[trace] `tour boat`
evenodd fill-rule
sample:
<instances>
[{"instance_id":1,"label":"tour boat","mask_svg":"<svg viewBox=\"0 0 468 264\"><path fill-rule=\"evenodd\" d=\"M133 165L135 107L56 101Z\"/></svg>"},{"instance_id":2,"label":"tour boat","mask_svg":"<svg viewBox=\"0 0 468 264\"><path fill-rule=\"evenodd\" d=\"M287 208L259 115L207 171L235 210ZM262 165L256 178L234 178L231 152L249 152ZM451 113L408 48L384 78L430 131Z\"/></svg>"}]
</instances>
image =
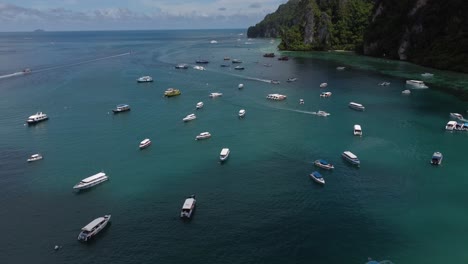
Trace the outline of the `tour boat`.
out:
<instances>
[{"instance_id":1,"label":"tour boat","mask_svg":"<svg viewBox=\"0 0 468 264\"><path fill-rule=\"evenodd\" d=\"M35 124L43 121L48 120L48 116L45 113L41 112L37 112L36 114L29 116L27 120L25 121L30 125Z\"/></svg>"},{"instance_id":2,"label":"tour boat","mask_svg":"<svg viewBox=\"0 0 468 264\"><path fill-rule=\"evenodd\" d=\"M432 77L435 75L431 73L426 73L428 72L421 74L422 77L426 77L427 78Z\"/></svg>"},{"instance_id":3,"label":"tour boat","mask_svg":"<svg viewBox=\"0 0 468 264\"><path fill-rule=\"evenodd\" d=\"M237 66L233 68L236 70L242 70L246 69L242 66Z\"/></svg>"},{"instance_id":4,"label":"tour boat","mask_svg":"<svg viewBox=\"0 0 468 264\"><path fill-rule=\"evenodd\" d=\"M314 165L324 169L331 170L329 169L334 169L334 166L326 161L322 159L321 159L314 161Z\"/></svg>"},{"instance_id":5,"label":"tour boat","mask_svg":"<svg viewBox=\"0 0 468 264\"><path fill-rule=\"evenodd\" d=\"M339 66L335 69L339 70L343 70L347 67L341 66Z\"/></svg>"},{"instance_id":6,"label":"tour boat","mask_svg":"<svg viewBox=\"0 0 468 264\"><path fill-rule=\"evenodd\" d=\"M187 115L184 119L183 117L183 121L186 122L196 119L196 115L192 113L192 114Z\"/></svg>"},{"instance_id":7,"label":"tour boat","mask_svg":"<svg viewBox=\"0 0 468 264\"><path fill-rule=\"evenodd\" d=\"M320 95L320 97L325 98L331 97L332 93L330 92L322 92Z\"/></svg>"},{"instance_id":8,"label":"tour boat","mask_svg":"<svg viewBox=\"0 0 468 264\"><path fill-rule=\"evenodd\" d=\"M201 59L195 61L197 62L195 63L200 64L208 64L209 62L209 61Z\"/></svg>"},{"instance_id":9,"label":"tour boat","mask_svg":"<svg viewBox=\"0 0 468 264\"><path fill-rule=\"evenodd\" d=\"M238 89L242 89L244 86L242 83L238 85Z\"/></svg>"},{"instance_id":10,"label":"tour boat","mask_svg":"<svg viewBox=\"0 0 468 264\"><path fill-rule=\"evenodd\" d=\"M203 102L198 102L196 105L196 109L200 109L203 108L204 105Z\"/></svg>"},{"instance_id":11,"label":"tour boat","mask_svg":"<svg viewBox=\"0 0 468 264\"><path fill-rule=\"evenodd\" d=\"M299 103L302 104L304 104L304 100L303 99L299 99Z\"/></svg>"},{"instance_id":12,"label":"tour boat","mask_svg":"<svg viewBox=\"0 0 468 264\"><path fill-rule=\"evenodd\" d=\"M326 83L321 83L320 86L320 88L324 88L328 86L328 84Z\"/></svg>"},{"instance_id":13,"label":"tour boat","mask_svg":"<svg viewBox=\"0 0 468 264\"><path fill-rule=\"evenodd\" d=\"M195 195L193 195L191 196L185 200L184 204L183 204L180 216L182 218L186 218L190 219L192 215L195 208L196 202Z\"/></svg>"},{"instance_id":14,"label":"tour boat","mask_svg":"<svg viewBox=\"0 0 468 264\"><path fill-rule=\"evenodd\" d=\"M151 143L150 139L144 139L144 140L140 142L139 147L141 149L143 149L148 147L152 144Z\"/></svg>"},{"instance_id":15,"label":"tour boat","mask_svg":"<svg viewBox=\"0 0 468 264\"><path fill-rule=\"evenodd\" d=\"M457 113L450 113L450 117L456 119L460 120L464 120L464 118L461 114Z\"/></svg>"},{"instance_id":16,"label":"tour boat","mask_svg":"<svg viewBox=\"0 0 468 264\"><path fill-rule=\"evenodd\" d=\"M238 114L240 118L241 117L244 117L246 113L246 110L245 109L241 109Z\"/></svg>"},{"instance_id":17,"label":"tour boat","mask_svg":"<svg viewBox=\"0 0 468 264\"><path fill-rule=\"evenodd\" d=\"M174 67L177 69L188 69L188 64L179 64Z\"/></svg>"},{"instance_id":18,"label":"tour boat","mask_svg":"<svg viewBox=\"0 0 468 264\"><path fill-rule=\"evenodd\" d=\"M268 94L266 98L271 100L282 101L280 100L284 100L288 97L286 95L278 94Z\"/></svg>"},{"instance_id":19,"label":"tour boat","mask_svg":"<svg viewBox=\"0 0 468 264\"><path fill-rule=\"evenodd\" d=\"M293 82L297 81L297 78L293 77L294 78L288 78L287 82Z\"/></svg>"},{"instance_id":20,"label":"tour boat","mask_svg":"<svg viewBox=\"0 0 468 264\"><path fill-rule=\"evenodd\" d=\"M120 113L123 112L130 111L130 106L126 104L120 104L116 106L116 108L112 110L114 114Z\"/></svg>"},{"instance_id":21,"label":"tour boat","mask_svg":"<svg viewBox=\"0 0 468 264\"><path fill-rule=\"evenodd\" d=\"M196 65L192 68L194 69L204 71L202 70L206 70L205 67L197 65Z\"/></svg>"},{"instance_id":22,"label":"tour boat","mask_svg":"<svg viewBox=\"0 0 468 264\"><path fill-rule=\"evenodd\" d=\"M434 152L432 157L431 160L431 164L434 165L440 165L442 162L443 157L442 153L438 152Z\"/></svg>"},{"instance_id":23,"label":"tour boat","mask_svg":"<svg viewBox=\"0 0 468 264\"><path fill-rule=\"evenodd\" d=\"M222 162L228 159L230 152L229 148L223 148L220 153L220 161Z\"/></svg>"},{"instance_id":24,"label":"tour boat","mask_svg":"<svg viewBox=\"0 0 468 264\"><path fill-rule=\"evenodd\" d=\"M412 86L414 88L427 88L429 87L425 85L423 81L417 80L408 80L407 79L406 84Z\"/></svg>"},{"instance_id":25,"label":"tour boat","mask_svg":"<svg viewBox=\"0 0 468 264\"><path fill-rule=\"evenodd\" d=\"M404 91L403 89L402 94L408 95L411 94L411 91L407 89L405 90Z\"/></svg>"},{"instance_id":26,"label":"tour boat","mask_svg":"<svg viewBox=\"0 0 468 264\"><path fill-rule=\"evenodd\" d=\"M82 228L77 240L85 242L92 238L93 237L106 227L109 222L111 218L111 215L105 215L102 217L96 218L84 227Z\"/></svg>"},{"instance_id":27,"label":"tour boat","mask_svg":"<svg viewBox=\"0 0 468 264\"><path fill-rule=\"evenodd\" d=\"M356 155L349 151L345 151L342 153L342 157L349 162L354 165L360 166L360 161Z\"/></svg>"},{"instance_id":28,"label":"tour boat","mask_svg":"<svg viewBox=\"0 0 468 264\"><path fill-rule=\"evenodd\" d=\"M218 93L214 92L216 93L212 93L208 96L212 98L223 96L222 95L224 94L220 93Z\"/></svg>"},{"instance_id":29,"label":"tour boat","mask_svg":"<svg viewBox=\"0 0 468 264\"><path fill-rule=\"evenodd\" d=\"M200 134L196 136L196 140L206 139L211 137L211 134L208 132L204 132L200 133Z\"/></svg>"},{"instance_id":30,"label":"tour boat","mask_svg":"<svg viewBox=\"0 0 468 264\"><path fill-rule=\"evenodd\" d=\"M164 96L169 97L177 96L181 94L180 90L172 88L168 88L164 93Z\"/></svg>"},{"instance_id":31,"label":"tour boat","mask_svg":"<svg viewBox=\"0 0 468 264\"><path fill-rule=\"evenodd\" d=\"M445 128L446 130L450 130L451 131L456 129L457 123L456 121L449 121L446 126Z\"/></svg>"},{"instance_id":32,"label":"tour boat","mask_svg":"<svg viewBox=\"0 0 468 264\"><path fill-rule=\"evenodd\" d=\"M365 107L361 104L353 102L350 102L349 105L350 108L356 110L360 111L364 111L365 109Z\"/></svg>"},{"instance_id":33,"label":"tour boat","mask_svg":"<svg viewBox=\"0 0 468 264\"><path fill-rule=\"evenodd\" d=\"M27 158L27 162L32 162L37 161L43 159L42 155L40 154L33 154L33 156L32 154L28 160Z\"/></svg>"},{"instance_id":34,"label":"tour boat","mask_svg":"<svg viewBox=\"0 0 468 264\"><path fill-rule=\"evenodd\" d=\"M150 76L143 76L137 79L138 84L139 83L152 82L153 82L153 78Z\"/></svg>"},{"instance_id":35,"label":"tour boat","mask_svg":"<svg viewBox=\"0 0 468 264\"><path fill-rule=\"evenodd\" d=\"M311 173L310 176L315 182L323 185L325 184L325 181L323 177L319 172L315 171Z\"/></svg>"},{"instance_id":36,"label":"tour boat","mask_svg":"<svg viewBox=\"0 0 468 264\"><path fill-rule=\"evenodd\" d=\"M86 178L82 180L73 187L74 190L81 190L90 188L96 185L108 180L108 176L103 172L101 172Z\"/></svg>"},{"instance_id":37,"label":"tour boat","mask_svg":"<svg viewBox=\"0 0 468 264\"><path fill-rule=\"evenodd\" d=\"M354 132L353 132L355 136L362 136L362 130L360 125L356 124L354 126Z\"/></svg>"}]
</instances>

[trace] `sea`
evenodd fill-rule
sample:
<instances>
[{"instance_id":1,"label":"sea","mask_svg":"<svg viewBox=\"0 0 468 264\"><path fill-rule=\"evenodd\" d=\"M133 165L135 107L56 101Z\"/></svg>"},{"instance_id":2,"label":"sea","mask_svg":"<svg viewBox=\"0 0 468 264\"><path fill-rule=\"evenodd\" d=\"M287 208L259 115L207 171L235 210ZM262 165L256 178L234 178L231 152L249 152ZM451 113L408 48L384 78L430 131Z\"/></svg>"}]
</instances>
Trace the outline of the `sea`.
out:
<instances>
[{"instance_id":1,"label":"sea","mask_svg":"<svg viewBox=\"0 0 468 264\"><path fill-rule=\"evenodd\" d=\"M201 263L279 263L365 263L371 260L398 263L468 263L468 157L468 132L444 130L452 111L468 116L468 104L443 91L444 85L466 85L468 75L429 69L403 62L375 59L342 52L289 53L277 51L278 40L246 38L245 29L216 30L43 32L0 33L0 75L8 75L29 68L32 73L0 78L0 227L0 262L5 264L40 263ZM76 241L81 228L96 218L108 214L112 215L111 224L87 244ZM102 171L109 175L108 181L84 192L74 192L72 187L82 179ZM196 195L197 206L192 219L187 222L179 218L182 204L189 195ZM46 113L50 120L32 126L26 125L25 119L39 111ZM358 155L361 167L350 166L340 155L347 150ZM408 79L424 80L430 89L410 89L404 82ZM325 171L313 165L316 159L324 159L335 165L335 170ZM308 175L319 170L327 183L323 186L314 183ZM440 151L444 157L441 166L431 166L430 161L434 151ZM111 111L119 104L130 104L131 111L115 115ZM270 101L265 96L274 93L288 95L285 101ZM163 94L167 88L178 88L182 95L168 98ZM220 164L219 155L222 148L230 148L229 160ZM348 102L362 103L366 109L362 112L349 109ZM245 70L238 70L224 57L241 60ZM208 60L204 71L192 69L198 59ZM42 153L44 160L29 163L25 160L34 153ZM151 139L153 145L141 151L138 146L145 137ZM136 78L147 75L154 77L153 83L137 83ZM196 141L195 136L207 130L213 136L209 139ZM353 136L353 124L361 124L363 137ZM198 119L185 123L181 119L194 112ZM188 63L189 69L174 69L178 63ZM318 96L325 91L333 92L329 99ZM276 52L276 58L262 57L266 52ZM224 93L220 98L209 98L212 92ZM320 110L330 113L327 117L314 115ZM247 110L244 118L237 117L240 109ZM194 108L199 101L205 102L202 110ZM290 56L288 61L276 60L281 55ZM432 78L421 77L424 72L434 73ZM323 82L329 83L325 89L318 87ZM410 95L401 94L406 89L412 90ZM390 82L388 86L377 85L383 81ZM297 81L287 82L293 76Z\"/></svg>"}]
</instances>

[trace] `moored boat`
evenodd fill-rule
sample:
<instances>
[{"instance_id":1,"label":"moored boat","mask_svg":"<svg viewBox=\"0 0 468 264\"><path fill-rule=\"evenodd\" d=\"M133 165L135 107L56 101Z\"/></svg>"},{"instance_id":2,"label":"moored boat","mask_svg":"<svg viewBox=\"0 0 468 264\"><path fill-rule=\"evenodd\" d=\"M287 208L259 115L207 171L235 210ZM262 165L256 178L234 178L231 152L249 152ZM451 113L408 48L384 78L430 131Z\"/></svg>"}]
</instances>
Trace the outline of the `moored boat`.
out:
<instances>
[{"instance_id":1,"label":"moored boat","mask_svg":"<svg viewBox=\"0 0 468 264\"><path fill-rule=\"evenodd\" d=\"M353 134L356 136L362 136L362 130L360 125L356 124L354 126Z\"/></svg>"},{"instance_id":2,"label":"moored boat","mask_svg":"<svg viewBox=\"0 0 468 264\"><path fill-rule=\"evenodd\" d=\"M265 57L269 57L270 58L275 57L275 54L273 53L266 53L262 56Z\"/></svg>"},{"instance_id":3,"label":"moored boat","mask_svg":"<svg viewBox=\"0 0 468 264\"><path fill-rule=\"evenodd\" d=\"M359 111L364 111L365 109L365 107L361 104L353 102L350 102L348 106L352 109Z\"/></svg>"},{"instance_id":4,"label":"moored boat","mask_svg":"<svg viewBox=\"0 0 468 264\"><path fill-rule=\"evenodd\" d=\"M185 200L184 204L183 204L180 216L182 218L186 218L190 219L192 215L195 208L196 202L195 195L193 195L191 196Z\"/></svg>"},{"instance_id":5,"label":"moored boat","mask_svg":"<svg viewBox=\"0 0 468 264\"><path fill-rule=\"evenodd\" d=\"M235 63L242 63L242 61L238 59L234 59L230 62Z\"/></svg>"},{"instance_id":6,"label":"moored boat","mask_svg":"<svg viewBox=\"0 0 468 264\"><path fill-rule=\"evenodd\" d=\"M414 88L422 88L420 89L428 88L428 87L423 81L417 80L408 80L407 79L406 84L412 86Z\"/></svg>"},{"instance_id":7,"label":"moored boat","mask_svg":"<svg viewBox=\"0 0 468 264\"><path fill-rule=\"evenodd\" d=\"M178 89L173 88L169 88L164 92L164 96L169 97L177 96L181 94L180 90Z\"/></svg>"},{"instance_id":8,"label":"moored boat","mask_svg":"<svg viewBox=\"0 0 468 264\"><path fill-rule=\"evenodd\" d=\"M220 157L219 157L221 162L222 162L228 159L230 152L229 148L223 148L220 153Z\"/></svg>"},{"instance_id":9,"label":"moored boat","mask_svg":"<svg viewBox=\"0 0 468 264\"><path fill-rule=\"evenodd\" d=\"M329 170L332 169L334 169L334 166L326 161L327 160L320 159L315 161L314 160L314 165L321 168Z\"/></svg>"},{"instance_id":10,"label":"moored boat","mask_svg":"<svg viewBox=\"0 0 468 264\"><path fill-rule=\"evenodd\" d=\"M289 57L287 56L282 56L278 58L278 60L283 61L288 61L289 59Z\"/></svg>"},{"instance_id":11,"label":"moored boat","mask_svg":"<svg viewBox=\"0 0 468 264\"><path fill-rule=\"evenodd\" d=\"M239 110L238 116L240 117L244 117L246 113L246 110L244 109L240 109L242 110Z\"/></svg>"},{"instance_id":12,"label":"moored boat","mask_svg":"<svg viewBox=\"0 0 468 264\"><path fill-rule=\"evenodd\" d=\"M139 147L141 149L143 149L148 147L152 144L151 143L150 139L147 138L140 142Z\"/></svg>"},{"instance_id":13,"label":"moored boat","mask_svg":"<svg viewBox=\"0 0 468 264\"><path fill-rule=\"evenodd\" d=\"M121 104L117 105L115 109L114 109L111 111L115 114L123 112L130 111L130 106L126 104Z\"/></svg>"},{"instance_id":14,"label":"moored boat","mask_svg":"<svg viewBox=\"0 0 468 264\"><path fill-rule=\"evenodd\" d=\"M41 112L37 112L36 114L29 116L27 120L25 121L30 125L36 124L43 121L48 120L48 116L45 113Z\"/></svg>"},{"instance_id":15,"label":"moored boat","mask_svg":"<svg viewBox=\"0 0 468 264\"><path fill-rule=\"evenodd\" d=\"M434 165L440 165L442 162L443 157L442 153L438 152L434 152L431 159L431 164Z\"/></svg>"},{"instance_id":16,"label":"moored boat","mask_svg":"<svg viewBox=\"0 0 468 264\"><path fill-rule=\"evenodd\" d=\"M320 97L325 98L331 97L332 93L330 92L322 92L320 95Z\"/></svg>"},{"instance_id":17,"label":"moored boat","mask_svg":"<svg viewBox=\"0 0 468 264\"><path fill-rule=\"evenodd\" d=\"M198 102L196 105L196 109L200 109L203 108L204 104L203 102Z\"/></svg>"},{"instance_id":18,"label":"moored boat","mask_svg":"<svg viewBox=\"0 0 468 264\"><path fill-rule=\"evenodd\" d=\"M445 129L451 131L456 129L457 123L456 121L449 121L446 126Z\"/></svg>"},{"instance_id":19,"label":"moored boat","mask_svg":"<svg viewBox=\"0 0 468 264\"><path fill-rule=\"evenodd\" d=\"M210 62L208 60L200 59L199 59L195 61L197 64L207 64Z\"/></svg>"},{"instance_id":20,"label":"moored boat","mask_svg":"<svg viewBox=\"0 0 468 264\"><path fill-rule=\"evenodd\" d=\"M143 77L139 77L137 80L138 83L140 83L153 82L153 78L150 76L141 76Z\"/></svg>"},{"instance_id":21,"label":"moored boat","mask_svg":"<svg viewBox=\"0 0 468 264\"><path fill-rule=\"evenodd\" d=\"M183 121L186 122L196 119L196 115L192 113L192 114L187 115L184 119L183 117Z\"/></svg>"},{"instance_id":22,"label":"moored boat","mask_svg":"<svg viewBox=\"0 0 468 264\"><path fill-rule=\"evenodd\" d=\"M349 162L354 165L359 166L360 166L360 161L356 155L349 151L345 151L342 153L342 157Z\"/></svg>"},{"instance_id":23,"label":"moored boat","mask_svg":"<svg viewBox=\"0 0 468 264\"><path fill-rule=\"evenodd\" d=\"M463 120L464 120L464 118L461 114L457 113L450 113L450 117L454 119Z\"/></svg>"},{"instance_id":24,"label":"moored boat","mask_svg":"<svg viewBox=\"0 0 468 264\"><path fill-rule=\"evenodd\" d=\"M220 93L214 92L216 93L212 93L208 96L210 97L213 98L219 97L223 95L224 94Z\"/></svg>"},{"instance_id":25,"label":"moored boat","mask_svg":"<svg viewBox=\"0 0 468 264\"><path fill-rule=\"evenodd\" d=\"M37 161L43 159L42 155L40 154L34 154L30 156L31 157L27 159L27 162L32 162Z\"/></svg>"},{"instance_id":26,"label":"moored boat","mask_svg":"<svg viewBox=\"0 0 468 264\"><path fill-rule=\"evenodd\" d=\"M197 135L195 139L198 140L206 139L211 137L211 134L208 132L204 132L200 133L199 135Z\"/></svg>"},{"instance_id":27,"label":"moored boat","mask_svg":"<svg viewBox=\"0 0 468 264\"><path fill-rule=\"evenodd\" d=\"M100 172L96 174L86 178L82 180L73 187L74 190L81 190L90 188L96 185L108 180L108 177L104 172Z\"/></svg>"},{"instance_id":28,"label":"moored boat","mask_svg":"<svg viewBox=\"0 0 468 264\"><path fill-rule=\"evenodd\" d=\"M102 217L96 218L84 227L82 228L77 240L81 241L86 242L97 234L103 229L106 227L109 222L111 218L111 215L105 215Z\"/></svg>"},{"instance_id":29,"label":"moored boat","mask_svg":"<svg viewBox=\"0 0 468 264\"><path fill-rule=\"evenodd\" d=\"M315 171L311 173L310 176L315 182L320 184L323 185L325 184L325 181L323 177L318 171Z\"/></svg>"}]
</instances>

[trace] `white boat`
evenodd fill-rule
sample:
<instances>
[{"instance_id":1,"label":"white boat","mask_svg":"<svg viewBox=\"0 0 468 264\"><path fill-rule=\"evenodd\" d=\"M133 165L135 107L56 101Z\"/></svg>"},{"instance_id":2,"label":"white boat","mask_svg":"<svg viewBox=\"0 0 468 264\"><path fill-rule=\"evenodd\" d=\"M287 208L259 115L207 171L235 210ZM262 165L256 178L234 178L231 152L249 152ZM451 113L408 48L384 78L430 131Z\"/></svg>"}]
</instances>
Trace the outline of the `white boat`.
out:
<instances>
[{"instance_id":1,"label":"white boat","mask_svg":"<svg viewBox=\"0 0 468 264\"><path fill-rule=\"evenodd\" d=\"M144 139L144 140L140 142L139 147L141 149L143 149L148 147L152 144L151 143L150 139Z\"/></svg>"},{"instance_id":2,"label":"white boat","mask_svg":"<svg viewBox=\"0 0 468 264\"><path fill-rule=\"evenodd\" d=\"M412 86L414 88L427 88L429 87L425 85L423 81L417 80L408 80L407 79L406 84Z\"/></svg>"},{"instance_id":3,"label":"white boat","mask_svg":"<svg viewBox=\"0 0 468 264\"><path fill-rule=\"evenodd\" d=\"M297 81L297 78L293 77L292 78L288 78L287 82L293 82Z\"/></svg>"},{"instance_id":4,"label":"white boat","mask_svg":"<svg viewBox=\"0 0 468 264\"><path fill-rule=\"evenodd\" d=\"M193 67L193 69L200 70L205 70L205 67L197 65Z\"/></svg>"},{"instance_id":5,"label":"white boat","mask_svg":"<svg viewBox=\"0 0 468 264\"><path fill-rule=\"evenodd\" d=\"M460 120L464 120L464 118L461 114L457 113L450 113L450 117L456 119Z\"/></svg>"},{"instance_id":6,"label":"white boat","mask_svg":"<svg viewBox=\"0 0 468 264\"><path fill-rule=\"evenodd\" d=\"M186 122L196 119L196 115L192 113L192 114L187 115L184 119L183 117L183 121Z\"/></svg>"},{"instance_id":7,"label":"white boat","mask_svg":"<svg viewBox=\"0 0 468 264\"><path fill-rule=\"evenodd\" d=\"M150 76L141 76L143 77L139 77L137 80L138 83L153 82L153 78Z\"/></svg>"},{"instance_id":8,"label":"white boat","mask_svg":"<svg viewBox=\"0 0 468 264\"><path fill-rule=\"evenodd\" d=\"M446 126L445 129L451 131L456 129L457 123L456 121L449 121Z\"/></svg>"},{"instance_id":9,"label":"white boat","mask_svg":"<svg viewBox=\"0 0 468 264\"><path fill-rule=\"evenodd\" d=\"M329 169L334 169L334 166L326 161L322 159L321 159L314 161L314 165L324 169L331 170Z\"/></svg>"},{"instance_id":10,"label":"white boat","mask_svg":"<svg viewBox=\"0 0 468 264\"><path fill-rule=\"evenodd\" d=\"M242 66L237 66L233 68L236 70L242 70L246 69Z\"/></svg>"},{"instance_id":11,"label":"white boat","mask_svg":"<svg viewBox=\"0 0 468 264\"><path fill-rule=\"evenodd\" d=\"M332 93L330 92L322 92L320 95L320 97L325 98L331 97Z\"/></svg>"},{"instance_id":12,"label":"white boat","mask_svg":"<svg viewBox=\"0 0 468 264\"><path fill-rule=\"evenodd\" d=\"M217 44L219 42L215 40L211 40L210 43L213 44Z\"/></svg>"},{"instance_id":13,"label":"white boat","mask_svg":"<svg viewBox=\"0 0 468 264\"><path fill-rule=\"evenodd\" d=\"M326 117L330 115L330 113L320 110L315 113L316 115Z\"/></svg>"},{"instance_id":14,"label":"white boat","mask_svg":"<svg viewBox=\"0 0 468 264\"><path fill-rule=\"evenodd\" d=\"M434 76L435 75L431 73L427 73L427 72L420 75L423 77L429 78Z\"/></svg>"},{"instance_id":15,"label":"white boat","mask_svg":"<svg viewBox=\"0 0 468 264\"><path fill-rule=\"evenodd\" d=\"M30 125L35 124L43 121L48 120L48 116L45 113L41 112L37 112L36 114L29 116L27 120L25 121Z\"/></svg>"},{"instance_id":16,"label":"white boat","mask_svg":"<svg viewBox=\"0 0 468 264\"><path fill-rule=\"evenodd\" d=\"M280 100L284 100L288 97L286 95L278 94L268 94L266 98L271 100L282 101Z\"/></svg>"},{"instance_id":17,"label":"white boat","mask_svg":"<svg viewBox=\"0 0 468 264\"><path fill-rule=\"evenodd\" d=\"M188 64L179 64L174 67L177 69L188 69Z\"/></svg>"},{"instance_id":18,"label":"white boat","mask_svg":"<svg viewBox=\"0 0 468 264\"><path fill-rule=\"evenodd\" d=\"M328 84L326 83L321 83L320 86L320 88L324 88L328 86Z\"/></svg>"},{"instance_id":19,"label":"white boat","mask_svg":"<svg viewBox=\"0 0 468 264\"><path fill-rule=\"evenodd\" d=\"M434 165L440 165L442 162L443 157L442 153L438 152L434 152L432 157L431 160L431 164Z\"/></svg>"},{"instance_id":20,"label":"white boat","mask_svg":"<svg viewBox=\"0 0 468 264\"><path fill-rule=\"evenodd\" d=\"M349 105L349 107L355 110L362 111L366 110L365 109L365 107L361 104L353 102L350 102Z\"/></svg>"},{"instance_id":21,"label":"white boat","mask_svg":"<svg viewBox=\"0 0 468 264\"><path fill-rule=\"evenodd\" d=\"M304 100L303 99L299 99L299 103L302 104L304 104Z\"/></svg>"},{"instance_id":22,"label":"white boat","mask_svg":"<svg viewBox=\"0 0 468 264\"><path fill-rule=\"evenodd\" d=\"M211 137L211 134L208 132L204 132L200 133L199 135L197 135L195 139L198 140L206 139Z\"/></svg>"},{"instance_id":23,"label":"white boat","mask_svg":"<svg viewBox=\"0 0 468 264\"><path fill-rule=\"evenodd\" d=\"M246 113L246 110L245 109L241 109L238 114L240 118L241 117L244 117Z\"/></svg>"},{"instance_id":24,"label":"white boat","mask_svg":"<svg viewBox=\"0 0 468 264\"><path fill-rule=\"evenodd\" d=\"M108 180L108 176L103 172L101 172L86 178L82 180L73 187L74 190L81 190L90 188L96 185Z\"/></svg>"},{"instance_id":25,"label":"white boat","mask_svg":"<svg viewBox=\"0 0 468 264\"><path fill-rule=\"evenodd\" d=\"M192 215L195 208L196 202L195 196L193 195L191 196L185 200L184 204L183 204L180 216L182 218L191 218Z\"/></svg>"},{"instance_id":26,"label":"white boat","mask_svg":"<svg viewBox=\"0 0 468 264\"><path fill-rule=\"evenodd\" d=\"M223 95L222 93L218 93L214 92L216 93L211 93L209 96L209 97L214 98L219 97Z\"/></svg>"},{"instance_id":27,"label":"white boat","mask_svg":"<svg viewBox=\"0 0 468 264\"><path fill-rule=\"evenodd\" d=\"M40 154L33 154L33 156L32 154L28 160L27 158L27 162L32 162L37 161L43 159L42 155Z\"/></svg>"},{"instance_id":28,"label":"white boat","mask_svg":"<svg viewBox=\"0 0 468 264\"><path fill-rule=\"evenodd\" d=\"M131 109L129 105L125 104L120 104L118 105L117 105L115 109L112 110L114 114L120 113L123 112L130 111Z\"/></svg>"},{"instance_id":29,"label":"white boat","mask_svg":"<svg viewBox=\"0 0 468 264\"><path fill-rule=\"evenodd\" d=\"M411 91L407 89L405 90L404 91L403 89L402 94L407 95L411 94Z\"/></svg>"},{"instance_id":30,"label":"white boat","mask_svg":"<svg viewBox=\"0 0 468 264\"><path fill-rule=\"evenodd\" d=\"M238 89L242 89L244 86L242 83L238 85Z\"/></svg>"},{"instance_id":31,"label":"white boat","mask_svg":"<svg viewBox=\"0 0 468 264\"><path fill-rule=\"evenodd\" d=\"M339 70L343 70L347 67L341 66L339 66L335 69Z\"/></svg>"},{"instance_id":32,"label":"white boat","mask_svg":"<svg viewBox=\"0 0 468 264\"><path fill-rule=\"evenodd\" d=\"M354 130L353 134L356 136L362 136L362 130L360 125L356 124L354 126Z\"/></svg>"},{"instance_id":33,"label":"white boat","mask_svg":"<svg viewBox=\"0 0 468 264\"><path fill-rule=\"evenodd\" d=\"M345 151L342 153L342 157L349 162L354 165L360 166L360 161L356 155L349 151Z\"/></svg>"},{"instance_id":34,"label":"white boat","mask_svg":"<svg viewBox=\"0 0 468 264\"><path fill-rule=\"evenodd\" d=\"M220 161L222 162L228 159L230 152L229 148L223 148L220 153Z\"/></svg>"},{"instance_id":35,"label":"white boat","mask_svg":"<svg viewBox=\"0 0 468 264\"><path fill-rule=\"evenodd\" d=\"M323 177L319 172L315 171L311 173L310 176L315 182L323 185L325 184L325 181Z\"/></svg>"},{"instance_id":36,"label":"white boat","mask_svg":"<svg viewBox=\"0 0 468 264\"><path fill-rule=\"evenodd\" d=\"M271 80L270 83L275 84L280 84L280 81L278 80Z\"/></svg>"},{"instance_id":37,"label":"white boat","mask_svg":"<svg viewBox=\"0 0 468 264\"><path fill-rule=\"evenodd\" d=\"M97 218L92 221L84 227L82 228L80 233L77 240L85 242L87 241L97 234L106 227L111 218L111 215L105 215L105 216Z\"/></svg>"},{"instance_id":38,"label":"white boat","mask_svg":"<svg viewBox=\"0 0 468 264\"><path fill-rule=\"evenodd\" d=\"M198 102L196 105L196 109L200 109L203 108L204 105L203 102Z\"/></svg>"}]
</instances>

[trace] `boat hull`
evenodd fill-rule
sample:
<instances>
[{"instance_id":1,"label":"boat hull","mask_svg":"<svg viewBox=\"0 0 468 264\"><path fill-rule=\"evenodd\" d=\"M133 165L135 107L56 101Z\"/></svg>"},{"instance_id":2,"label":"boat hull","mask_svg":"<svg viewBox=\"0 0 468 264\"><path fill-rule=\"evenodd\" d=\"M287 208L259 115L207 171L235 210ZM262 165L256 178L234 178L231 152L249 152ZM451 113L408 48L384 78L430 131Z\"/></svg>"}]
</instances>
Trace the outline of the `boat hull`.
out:
<instances>
[{"instance_id":1,"label":"boat hull","mask_svg":"<svg viewBox=\"0 0 468 264\"><path fill-rule=\"evenodd\" d=\"M116 114L130 111L131 109L120 110L114 109L112 110L114 114Z\"/></svg>"},{"instance_id":2,"label":"boat hull","mask_svg":"<svg viewBox=\"0 0 468 264\"><path fill-rule=\"evenodd\" d=\"M44 121L46 121L50 118L47 117L46 118L38 120L28 120L26 121L28 125L34 125Z\"/></svg>"},{"instance_id":3,"label":"boat hull","mask_svg":"<svg viewBox=\"0 0 468 264\"><path fill-rule=\"evenodd\" d=\"M72 188L77 191L88 189L93 187L108 180L108 177L101 179L97 181L91 183L87 185L78 186L76 185Z\"/></svg>"}]
</instances>

